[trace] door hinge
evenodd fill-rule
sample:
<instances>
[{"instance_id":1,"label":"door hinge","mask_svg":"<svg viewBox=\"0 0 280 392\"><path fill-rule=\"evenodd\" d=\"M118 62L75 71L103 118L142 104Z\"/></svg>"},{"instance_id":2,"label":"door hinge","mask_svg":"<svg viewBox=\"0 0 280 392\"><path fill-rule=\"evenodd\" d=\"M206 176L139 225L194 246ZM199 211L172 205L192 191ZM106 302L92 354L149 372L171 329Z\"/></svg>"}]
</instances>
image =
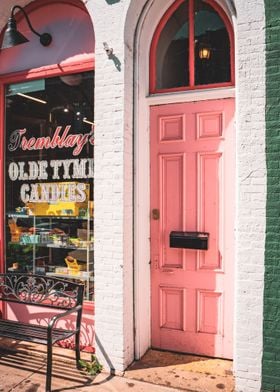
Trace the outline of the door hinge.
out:
<instances>
[{"instance_id":1,"label":"door hinge","mask_svg":"<svg viewBox=\"0 0 280 392\"><path fill-rule=\"evenodd\" d=\"M159 269L159 257L157 256L155 256L153 262L153 268L155 269Z\"/></svg>"}]
</instances>

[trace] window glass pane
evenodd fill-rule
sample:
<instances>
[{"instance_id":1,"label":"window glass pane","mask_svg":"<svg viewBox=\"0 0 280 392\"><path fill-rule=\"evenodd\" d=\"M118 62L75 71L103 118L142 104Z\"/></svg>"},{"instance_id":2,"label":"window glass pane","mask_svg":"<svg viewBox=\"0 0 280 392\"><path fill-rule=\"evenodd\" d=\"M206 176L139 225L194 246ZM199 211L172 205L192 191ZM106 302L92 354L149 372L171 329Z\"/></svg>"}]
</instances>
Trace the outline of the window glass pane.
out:
<instances>
[{"instance_id":1,"label":"window glass pane","mask_svg":"<svg viewBox=\"0 0 280 392\"><path fill-rule=\"evenodd\" d=\"M93 291L93 198L94 144L94 117L93 108L94 76L93 71L14 84L6 86L5 175L6 241L6 271L29 272L65 277L86 282L86 298L91 300Z\"/></svg>"},{"instance_id":2,"label":"window glass pane","mask_svg":"<svg viewBox=\"0 0 280 392\"><path fill-rule=\"evenodd\" d=\"M229 36L225 24L217 12L209 5L201 0L196 0L195 3L195 85L201 85L215 83L230 82L230 47Z\"/></svg>"},{"instance_id":3,"label":"window glass pane","mask_svg":"<svg viewBox=\"0 0 280 392\"><path fill-rule=\"evenodd\" d=\"M188 10L188 1L184 1L174 13L168 21L162 31L158 43L156 53L156 62L157 66L156 73L156 85L157 89L162 89L186 86L189 84L189 58L188 39L189 33Z\"/></svg>"}]
</instances>

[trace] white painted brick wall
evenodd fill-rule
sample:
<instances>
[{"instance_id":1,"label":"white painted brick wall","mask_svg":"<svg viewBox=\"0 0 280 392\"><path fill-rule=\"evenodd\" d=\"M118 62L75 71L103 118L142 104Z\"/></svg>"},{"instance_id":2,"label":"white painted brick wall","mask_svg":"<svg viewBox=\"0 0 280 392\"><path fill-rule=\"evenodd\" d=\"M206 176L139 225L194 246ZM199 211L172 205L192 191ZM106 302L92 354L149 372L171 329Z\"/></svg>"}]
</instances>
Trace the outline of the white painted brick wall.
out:
<instances>
[{"instance_id":1,"label":"white painted brick wall","mask_svg":"<svg viewBox=\"0 0 280 392\"><path fill-rule=\"evenodd\" d=\"M98 356L106 366L122 371L134 360L133 326L132 243L132 129L128 115L125 119L124 110L126 106L132 110L132 100L125 97L124 84L124 45L123 40L124 32L125 2L118 2L110 4L103 0L88 1L86 5L93 21L96 39L95 116L96 131L95 146L95 291L95 325L97 349ZM103 42L107 42L109 46L113 48L115 59L109 59L104 51ZM120 70L115 66L117 61L120 65Z\"/></svg>"},{"instance_id":2,"label":"white painted brick wall","mask_svg":"<svg viewBox=\"0 0 280 392\"><path fill-rule=\"evenodd\" d=\"M241 0L236 0L237 13L236 28L236 48L237 104L236 108L237 148L237 196L238 200L237 217L237 235L236 240L237 248L236 283L235 306L235 349L234 364L236 379L236 392L259 392L261 388L261 372L263 344L262 328L263 306L265 226L266 198L265 130L265 16L263 0L249 0L245 2Z\"/></svg>"},{"instance_id":3,"label":"white painted brick wall","mask_svg":"<svg viewBox=\"0 0 280 392\"><path fill-rule=\"evenodd\" d=\"M95 325L98 357L108 366L119 371L124 370L134 357L133 332L133 320L132 193L132 144L133 94L132 88L133 48L133 29L126 26L131 35L124 46L124 30L127 10L130 4L129 14L138 16L147 0L122 0L118 1L100 0L89 0L84 2L93 21L96 43L95 119L96 125L95 166L95 284L96 288L95 303ZM236 0L237 17L236 26L237 128L237 195L238 199L236 237L237 248L235 310L235 355L234 360L236 379L236 392L259 392L261 379L263 293L266 174L265 165L265 119L264 115L265 95L265 61L264 54L265 32L264 28L265 20L263 0ZM6 23L10 8L15 3L11 0L2 0L1 4L0 27ZM120 62L120 72L112 59L108 59L103 49L103 41L114 48L115 60ZM25 5L28 1L18 0L16 4Z\"/></svg>"}]
</instances>

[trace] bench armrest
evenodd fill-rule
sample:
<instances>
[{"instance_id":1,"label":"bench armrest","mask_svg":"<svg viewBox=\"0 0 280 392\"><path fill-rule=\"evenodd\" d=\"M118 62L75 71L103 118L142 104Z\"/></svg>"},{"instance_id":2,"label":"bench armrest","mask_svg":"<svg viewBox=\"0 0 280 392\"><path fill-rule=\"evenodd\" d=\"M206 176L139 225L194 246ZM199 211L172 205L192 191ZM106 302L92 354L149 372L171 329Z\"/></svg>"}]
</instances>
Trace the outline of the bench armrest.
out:
<instances>
[{"instance_id":1,"label":"bench armrest","mask_svg":"<svg viewBox=\"0 0 280 392\"><path fill-rule=\"evenodd\" d=\"M82 305L78 305L62 313L56 314L58 315L53 316L49 322L47 327L50 332L54 327L57 321L62 318L66 316L75 312L81 311L82 309Z\"/></svg>"}]
</instances>

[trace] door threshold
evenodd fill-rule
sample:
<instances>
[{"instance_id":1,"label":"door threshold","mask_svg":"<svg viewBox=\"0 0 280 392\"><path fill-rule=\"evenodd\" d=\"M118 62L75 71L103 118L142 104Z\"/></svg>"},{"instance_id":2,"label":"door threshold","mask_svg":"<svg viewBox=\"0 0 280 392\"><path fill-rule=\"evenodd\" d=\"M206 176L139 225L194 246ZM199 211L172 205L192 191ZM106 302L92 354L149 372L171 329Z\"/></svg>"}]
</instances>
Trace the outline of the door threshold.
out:
<instances>
[{"instance_id":1,"label":"door threshold","mask_svg":"<svg viewBox=\"0 0 280 392\"><path fill-rule=\"evenodd\" d=\"M232 368L233 361L229 360L205 357L189 354L184 354L158 350L154 349L150 349L139 361L135 361L125 372L125 377L150 383L178 389L199 392L210 392L219 391L234 392L234 378Z\"/></svg>"}]
</instances>

